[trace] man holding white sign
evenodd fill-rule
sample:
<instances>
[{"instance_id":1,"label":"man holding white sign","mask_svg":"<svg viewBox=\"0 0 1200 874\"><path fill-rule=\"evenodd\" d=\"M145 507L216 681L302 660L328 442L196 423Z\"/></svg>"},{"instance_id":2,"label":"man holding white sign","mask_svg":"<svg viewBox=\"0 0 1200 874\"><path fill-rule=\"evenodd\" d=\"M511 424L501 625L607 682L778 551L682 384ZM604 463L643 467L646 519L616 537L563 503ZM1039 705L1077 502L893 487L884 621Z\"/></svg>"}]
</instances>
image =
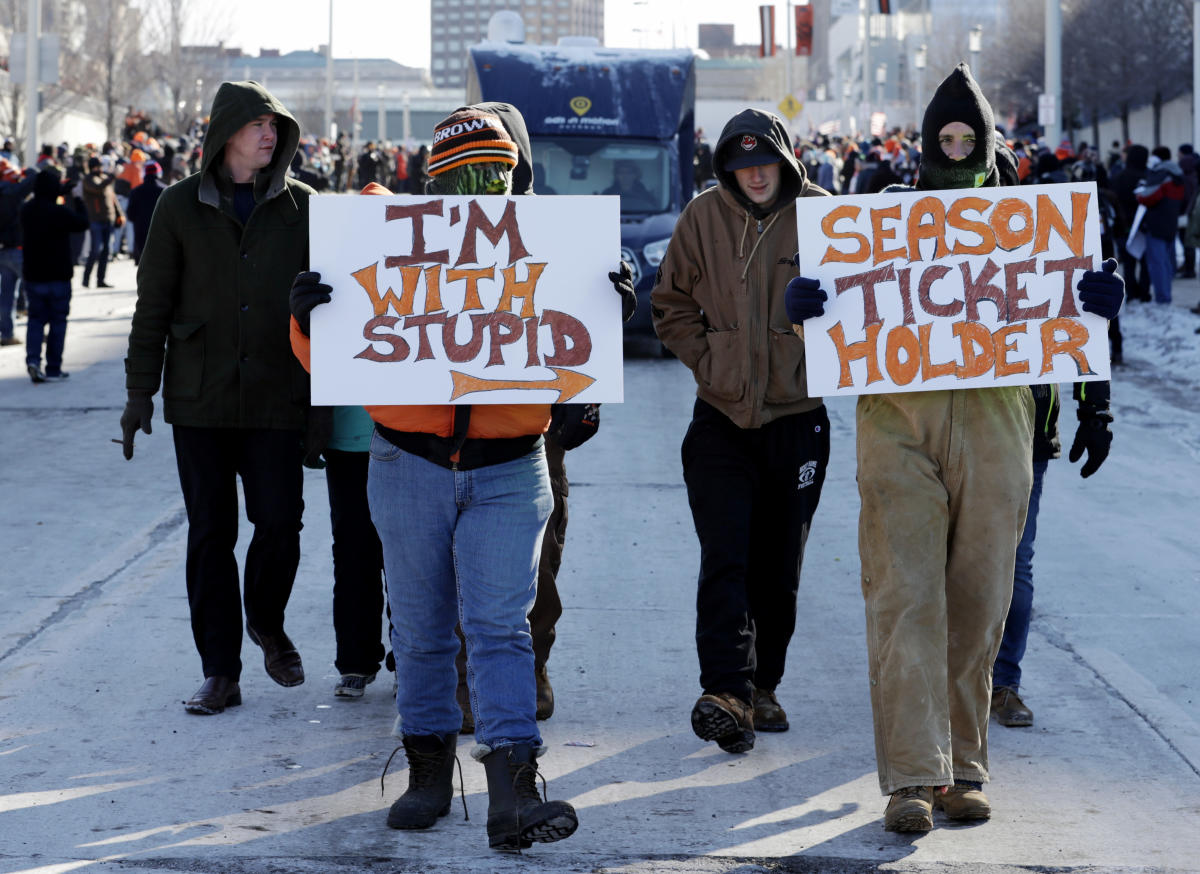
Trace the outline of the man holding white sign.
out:
<instances>
[{"instance_id":1,"label":"man holding white sign","mask_svg":"<svg viewBox=\"0 0 1200 874\"><path fill-rule=\"evenodd\" d=\"M956 821L986 819L992 810L981 786L988 778L987 739L992 667L1012 591L1014 559L1030 496L1033 401L1027 383L1107 378L1107 345L1102 320L1079 315L1072 290L1074 273L1084 271L1077 287L1083 310L1110 319L1119 309L1124 289L1111 261L1091 271L1099 246L1093 185L987 191L1015 181L1015 164L996 141L992 111L963 63L939 87L924 115L918 193L845 198L822 215L799 210L801 277L790 282L786 301L793 321L805 321L810 383L858 395L857 456L861 507L859 536L877 760L881 790L890 797L883 823L889 831L928 831L935 806ZM837 295L826 315L824 284ZM817 361L818 346L825 346L824 367Z\"/></svg>"},{"instance_id":2,"label":"man holding white sign","mask_svg":"<svg viewBox=\"0 0 1200 874\"><path fill-rule=\"evenodd\" d=\"M450 810L456 746L463 716L455 697L458 622L465 638L477 744L472 753L486 768L489 797L489 846L507 852L568 837L577 827L576 811L564 801L543 801L534 787L542 741L535 719L534 659L527 616L534 599L539 549L553 502L543 442L554 394L581 394L594 380L578 368L589 367L591 339L584 320L562 311L535 307L539 278L553 265L532 259L531 252L550 254L522 219L534 198L461 198L457 195L533 194L528 135L521 114L509 104L491 103L460 108L436 127L428 165L436 198L340 198L325 217L358 218L348 227L325 226L312 237L323 239L322 260L343 246L367 246L354 256L375 262L349 274L365 296L350 288L336 294L316 273L300 273L292 289L293 347L303 362L310 358L305 322L319 303L331 334L338 311L363 333L345 332L353 371L338 359L339 335L322 351L318 319L311 319L313 383L337 390L337 376L353 375L375 425L367 484L371 515L383 545L403 746L409 765L409 787L390 807L387 822L392 829L428 829ZM489 379L469 373L472 362L505 370L504 348L520 338L520 365ZM385 257L371 247L371 231L387 229ZM454 267L446 245L455 226L460 230ZM609 308L619 337L616 300L605 296L599 308ZM557 364L556 380L545 380L542 370ZM418 392L393 399L369 392ZM465 395L481 397L479 403L449 403ZM383 283L401 279L399 297ZM345 286L345 277L333 273L327 281ZM536 379L520 379L526 368L535 370ZM461 316L469 337L456 330ZM487 393L508 393L498 402ZM364 214L379 224L361 224ZM375 186L363 193L387 193Z\"/></svg>"}]
</instances>

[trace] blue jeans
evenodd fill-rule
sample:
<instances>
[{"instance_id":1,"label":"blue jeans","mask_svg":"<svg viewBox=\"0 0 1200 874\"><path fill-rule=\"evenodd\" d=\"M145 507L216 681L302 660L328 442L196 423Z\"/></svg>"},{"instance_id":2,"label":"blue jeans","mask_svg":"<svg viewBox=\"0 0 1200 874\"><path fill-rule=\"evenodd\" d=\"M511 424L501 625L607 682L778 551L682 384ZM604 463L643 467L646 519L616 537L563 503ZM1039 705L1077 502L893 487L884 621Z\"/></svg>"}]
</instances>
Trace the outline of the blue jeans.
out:
<instances>
[{"instance_id":1,"label":"blue jeans","mask_svg":"<svg viewBox=\"0 0 1200 874\"><path fill-rule=\"evenodd\" d=\"M15 295L18 281L21 275L23 259L21 249L14 248L0 248L0 338L7 339L13 336L14 329L13 316Z\"/></svg>"},{"instance_id":2,"label":"blue jeans","mask_svg":"<svg viewBox=\"0 0 1200 874\"><path fill-rule=\"evenodd\" d=\"M1170 303L1172 299L1172 282L1175 270L1174 239L1165 240L1146 234L1146 243L1145 258L1156 303Z\"/></svg>"},{"instance_id":3,"label":"blue jeans","mask_svg":"<svg viewBox=\"0 0 1200 874\"><path fill-rule=\"evenodd\" d=\"M71 296L71 285L69 279L45 282L26 282L28 317L26 336L26 363L40 368L43 342L45 336L46 371L47 375L58 375L61 371L66 328Z\"/></svg>"},{"instance_id":4,"label":"blue jeans","mask_svg":"<svg viewBox=\"0 0 1200 874\"><path fill-rule=\"evenodd\" d=\"M542 447L515 460L465 471L445 468L398 448L376 433L371 441L368 492L371 515L382 544L398 684L397 705L404 735L444 735L460 731L463 715L456 702L458 640L454 624L460 623L467 646L469 686L478 742L491 749L514 744L542 745L535 718L536 697L533 650L527 615L534 602L541 540L554 502Z\"/></svg>"},{"instance_id":5,"label":"blue jeans","mask_svg":"<svg viewBox=\"0 0 1200 874\"><path fill-rule=\"evenodd\" d=\"M97 264L97 281L101 283L105 281L107 266L109 258L109 243L112 226L110 222L91 222L89 228L89 237L90 243L89 252L84 271L84 284L88 282L93 266Z\"/></svg>"},{"instance_id":6,"label":"blue jeans","mask_svg":"<svg viewBox=\"0 0 1200 874\"><path fill-rule=\"evenodd\" d=\"M993 687L1008 687L1015 690L1019 688L1021 676L1020 663L1025 652L1030 622L1033 596L1033 583L1032 564L1038 514L1043 481L1047 468L1048 460L1033 461L1033 480L1024 530L1016 552L1013 594L1006 620L1000 648L993 666Z\"/></svg>"}]
</instances>

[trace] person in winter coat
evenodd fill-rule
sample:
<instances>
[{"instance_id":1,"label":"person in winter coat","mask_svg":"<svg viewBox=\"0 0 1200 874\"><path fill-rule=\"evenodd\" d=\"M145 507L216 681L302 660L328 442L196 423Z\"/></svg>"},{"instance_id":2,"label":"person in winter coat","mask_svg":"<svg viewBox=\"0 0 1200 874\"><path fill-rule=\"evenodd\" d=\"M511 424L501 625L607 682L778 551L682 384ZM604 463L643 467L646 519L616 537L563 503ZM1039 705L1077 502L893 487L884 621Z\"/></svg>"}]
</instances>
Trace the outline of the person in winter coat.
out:
<instances>
[{"instance_id":1,"label":"person in winter coat","mask_svg":"<svg viewBox=\"0 0 1200 874\"><path fill-rule=\"evenodd\" d=\"M71 281L74 267L70 242L70 234L86 229L89 220L82 209L74 210L56 203L59 197L66 194L68 203L77 204L63 185L61 173L53 164L36 173L32 199L21 207L19 218L24 242L22 269L28 309L26 336L27 372L34 383L61 381L70 375L61 369L71 294ZM46 371L41 369L44 340Z\"/></svg>"},{"instance_id":2,"label":"person in winter coat","mask_svg":"<svg viewBox=\"0 0 1200 874\"><path fill-rule=\"evenodd\" d=\"M550 404L366 406L375 423L367 485L371 514L382 544L398 687L396 703L409 770L408 788L391 806L386 822L395 829L427 829L450 810L455 752L464 714L455 699L458 622L466 640L476 745L471 753L485 768L489 800L487 830L490 847L507 852L569 837L579 825L575 810L567 802L542 800L535 785L542 742L536 721L534 659L527 616L534 601L539 549L553 502L542 439L551 419ZM440 194L532 194L531 150L524 120L516 108L504 103L484 103L459 108L435 127L428 164L434 190ZM292 289L292 344L301 362L309 358L307 328L313 307L330 299L332 288L310 272L298 275Z\"/></svg>"},{"instance_id":3,"label":"person in winter coat","mask_svg":"<svg viewBox=\"0 0 1200 874\"><path fill-rule=\"evenodd\" d=\"M189 713L214 714L241 703L242 600L245 605L246 634L262 649L267 673L279 685L294 686L305 680L300 657L284 629L284 617L299 559L302 500L302 441L309 403L308 376L290 349L288 291L293 278L307 265L308 199L314 191L286 174L299 141L300 127L285 107L257 82L223 82L213 101L200 171L161 192L137 273L138 293L125 363L128 400L121 418L124 456L132 459L136 430L151 433L152 395L162 386L165 421L173 426L173 441L188 519L186 578L193 634L205 680L184 706ZM235 553L239 510L235 492L239 476L254 534L246 554L244 591L240 597Z\"/></svg>"},{"instance_id":4,"label":"person in winter coat","mask_svg":"<svg viewBox=\"0 0 1200 874\"><path fill-rule=\"evenodd\" d=\"M1033 479L1024 529L1016 551L1012 599L1006 618L1000 646L992 669L993 687L990 710L1002 726L1022 727L1033 725L1033 713L1020 697L1021 661L1026 649L1034 591L1032 564L1042 486L1049 460L1061 456L1058 425L1059 391L1056 384L1031 385L1035 406L1035 428L1032 455ZM1107 381L1074 384L1073 395L1077 403L1078 427L1068 456L1072 464L1087 456L1080 473L1086 479L1096 472L1108 456L1112 439L1110 425L1113 419L1110 409L1110 386Z\"/></svg>"},{"instance_id":5,"label":"person in winter coat","mask_svg":"<svg viewBox=\"0 0 1200 874\"><path fill-rule=\"evenodd\" d=\"M1128 287L1129 298L1133 300L1149 301L1151 297L1147 266L1144 257L1134 256L1125 245L1139 206L1135 192L1146 175L1149 151L1145 146L1134 144L1126 149L1124 166L1113 175L1112 189L1117 198L1119 231L1117 237L1122 273Z\"/></svg>"},{"instance_id":6,"label":"person in winter coat","mask_svg":"<svg viewBox=\"0 0 1200 874\"><path fill-rule=\"evenodd\" d=\"M1172 283L1176 268L1174 249L1179 219L1185 203L1185 190L1182 170L1171 158L1170 150L1163 145L1152 150L1144 179L1134 191L1138 203L1147 208L1140 227L1146 238L1146 251L1145 256L1155 303L1170 304L1172 297Z\"/></svg>"},{"instance_id":7,"label":"person in winter coat","mask_svg":"<svg viewBox=\"0 0 1200 874\"><path fill-rule=\"evenodd\" d=\"M21 207L34 188L37 171L30 168L23 174L6 159L0 158L0 346L20 345L20 339L15 337L13 315L18 283L22 275L22 239L19 215Z\"/></svg>"},{"instance_id":8,"label":"person in winter coat","mask_svg":"<svg viewBox=\"0 0 1200 874\"><path fill-rule=\"evenodd\" d=\"M866 615L870 688L880 789L889 798L883 821L886 830L915 833L932 829L935 805L953 820L987 820L992 810L981 784L988 779L987 732L992 689L991 671L1012 593L1014 564L1032 485L1033 398L1027 385L990 388L861 395L857 407L857 456L860 499L859 544ZM959 64L936 91L922 119L923 155L916 190L936 190L1000 186L1017 182L1016 158L996 140L992 111L965 64ZM1112 260L1100 271L1086 271L1078 284L1083 309L1112 317L1124 296ZM788 284L788 311L796 322L822 313L828 296L817 280L799 277Z\"/></svg>"},{"instance_id":9,"label":"person in winter coat","mask_svg":"<svg viewBox=\"0 0 1200 874\"><path fill-rule=\"evenodd\" d=\"M111 288L105 281L109 252L110 239L113 228L123 225L125 216L117 200L114 188L116 176L104 169L100 158L94 156L88 160L88 172L82 179L83 198L89 219L89 252L83 274L82 285L88 288L93 265L97 270L97 288Z\"/></svg>"},{"instance_id":10,"label":"person in winter coat","mask_svg":"<svg viewBox=\"0 0 1200 874\"><path fill-rule=\"evenodd\" d=\"M160 178L160 165L156 162L148 162L143 169L144 181L130 192L127 217L133 228L133 246L132 257L135 264L139 263L147 238L154 209L160 196L167 187Z\"/></svg>"},{"instance_id":11,"label":"person in winter coat","mask_svg":"<svg viewBox=\"0 0 1200 874\"><path fill-rule=\"evenodd\" d=\"M1181 212L1181 216L1189 216L1197 195L1199 178L1200 161L1191 143L1185 143L1180 145L1177 151L1177 162L1183 174L1185 191L1184 202ZM1181 278L1196 278L1196 251L1194 246L1189 243L1186 227L1182 222L1178 234L1183 250L1183 261L1178 274Z\"/></svg>"},{"instance_id":12,"label":"person in winter coat","mask_svg":"<svg viewBox=\"0 0 1200 874\"><path fill-rule=\"evenodd\" d=\"M680 215L651 295L655 329L662 343L692 371L698 388L692 420L682 444L683 473L701 552L697 602L696 636L702 693L691 712L694 733L734 754L752 749L758 731L787 731L787 716L776 696L795 622L800 569L809 528L820 498L830 451L828 415L821 399L807 396L804 340L794 332L784 308L784 289L795 271L792 261L796 240L795 198L828 195L810 182L794 154L783 122L772 114L748 108L726 123L713 154L717 186L697 194Z\"/></svg>"}]
</instances>

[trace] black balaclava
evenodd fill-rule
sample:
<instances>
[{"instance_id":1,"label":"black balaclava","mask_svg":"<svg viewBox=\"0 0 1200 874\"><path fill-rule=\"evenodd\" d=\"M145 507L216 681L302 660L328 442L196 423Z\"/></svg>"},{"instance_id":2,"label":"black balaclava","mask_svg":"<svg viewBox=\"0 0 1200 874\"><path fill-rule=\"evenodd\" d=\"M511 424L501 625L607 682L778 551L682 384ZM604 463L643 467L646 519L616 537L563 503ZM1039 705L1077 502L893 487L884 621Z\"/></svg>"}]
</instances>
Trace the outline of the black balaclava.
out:
<instances>
[{"instance_id":1,"label":"black balaclava","mask_svg":"<svg viewBox=\"0 0 1200 874\"><path fill-rule=\"evenodd\" d=\"M998 185L995 161L995 132L993 112L965 63L960 63L939 86L926 109L922 124L923 149L918 188L929 190L969 188ZM977 143L970 155L959 161L953 161L943 152L939 143L939 134L942 128L952 122L961 122L973 129Z\"/></svg>"}]
</instances>

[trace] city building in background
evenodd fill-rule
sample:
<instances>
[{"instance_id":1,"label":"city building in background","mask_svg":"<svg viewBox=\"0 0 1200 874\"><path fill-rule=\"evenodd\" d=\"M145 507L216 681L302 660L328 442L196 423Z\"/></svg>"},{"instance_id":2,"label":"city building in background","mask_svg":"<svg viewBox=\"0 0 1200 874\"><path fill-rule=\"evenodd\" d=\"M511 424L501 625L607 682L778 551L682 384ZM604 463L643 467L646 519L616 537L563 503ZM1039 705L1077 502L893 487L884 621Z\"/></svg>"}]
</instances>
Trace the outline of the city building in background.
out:
<instances>
[{"instance_id":1,"label":"city building in background","mask_svg":"<svg viewBox=\"0 0 1200 874\"><path fill-rule=\"evenodd\" d=\"M437 87L464 88L466 83L466 56L468 47L480 41L486 36L488 21L495 12L507 10L519 14L524 22L526 43L554 46L561 36L581 36L594 37L603 44L604 37L604 0L429 0L431 12L431 73L433 82Z\"/></svg>"}]
</instances>

